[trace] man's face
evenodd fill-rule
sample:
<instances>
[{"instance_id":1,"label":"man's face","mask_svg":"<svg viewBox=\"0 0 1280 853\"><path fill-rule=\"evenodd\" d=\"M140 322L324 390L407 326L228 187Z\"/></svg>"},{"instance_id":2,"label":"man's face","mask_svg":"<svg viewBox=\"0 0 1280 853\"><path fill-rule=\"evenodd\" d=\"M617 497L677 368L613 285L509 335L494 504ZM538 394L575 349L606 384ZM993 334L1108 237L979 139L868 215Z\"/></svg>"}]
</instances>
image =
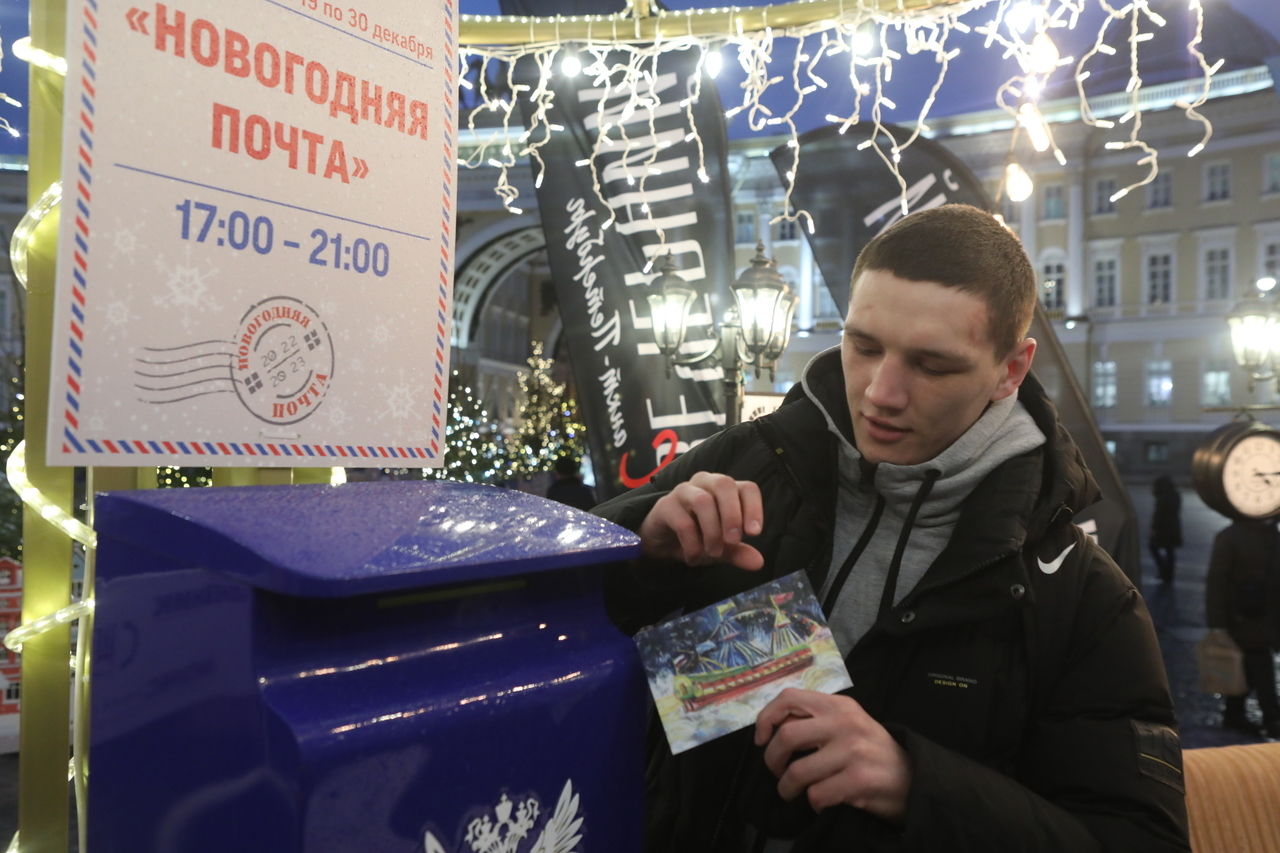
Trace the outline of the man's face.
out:
<instances>
[{"instance_id":1,"label":"man's face","mask_svg":"<svg viewBox=\"0 0 1280 853\"><path fill-rule=\"evenodd\" d=\"M854 285L841 345L846 392L857 447L867 461L911 465L933 459L973 425L989 403L1014 393L1029 369L1036 342L1025 338L1007 358L998 358L989 336L987 304L976 295L934 283L905 280L883 270L864 270Z\"/></svg>"}]
</instances>

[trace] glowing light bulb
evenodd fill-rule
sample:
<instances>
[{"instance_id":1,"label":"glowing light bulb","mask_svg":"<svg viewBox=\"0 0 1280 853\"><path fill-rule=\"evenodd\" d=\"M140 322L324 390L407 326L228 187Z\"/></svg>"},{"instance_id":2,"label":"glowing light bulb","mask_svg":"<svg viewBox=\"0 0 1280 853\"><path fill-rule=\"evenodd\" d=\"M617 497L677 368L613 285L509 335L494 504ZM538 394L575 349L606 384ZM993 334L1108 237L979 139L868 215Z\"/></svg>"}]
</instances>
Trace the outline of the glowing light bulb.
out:
<instances>
[{"instance_id":1,"label":"glowing light bulb","mask_svg":"<svg viewBox=\"0 0 1280 853\"><path fill-rule=\"evenodd\" d=\"M717 78L723 68L724 60L723 56L720 50L710 50L705 57L705 64L706 73L712 78Z\"/></svg>"},{"instance_id":2,"label":"glowing light bulb","mask_svg":"<svg viewBox=\"0 0 1280 853\"><path fill-rule=\"evenodd\" d=\"M570 78L576 77L582 70L582 64L580 59L575 52L567 52L560 62L560 69L561 73Z\"/></svg>"},{"instance_id":3,"label":"glowing light bulb","mask_svg":"<svg viewBox=\"0 0 1280 853\"><path fill-rule=\"evenodd\" d=\"M1053 71L1057 66L1060 56L1057 46L1047 32L1041 31L1033 39L1030 46L1030 54L1025 63L1026 70L1032 73L1047 75Z\"/></svg>"},{"instance_id":4,"label":"glowing light bulb","mask_svg":"<svg viewBox=\"0 0 1280 853\"><path fill-rule=\"evenodd\" d=\"M1018 0L1009 10L1004 17L1004 21L1014 32L1021 33L1026 31L1033 23L1037 16L1037 6L1028 0Z\"/></svg>"},{"instance_id":5,"label":"glowing light bulb","mask_svg":"<svg viewBox=\"0 0 1280 853\"><path fill-rule=\"evenodd\" d=\"M870 54L875 50L876 43L872 33L869 29L861 28L854 33L851 42L851 47L852 53L856 56L865 56Z\"/></svg>"},{"instance_id":6,"label":"glowing light bulb","mask_svg":"<svg viewBox=\"0 0 1280 853\"><path fill-rule=\"evenodd\" d=\"M1050 145L1050 135L1046 124L1037 107L1032 103L1024 102L1019 109L1018 116L1018 122L1025 129L1034 148L1038 152L1042 152L1048 149Z\"/></svg>"},{"instance_id":7,"label":"glowing light bulb","mask_svg":"<svg viewBox=\"0 0 1280 853\"><path fill-rule=\"evenodd\" d=\"M1005 175L1005 194L1012 202L1022 202L1031 196L1034 186L1032 179L1026 171L1017 162L1011 162L1006 166Z\"/></svg>"}]
</instances>

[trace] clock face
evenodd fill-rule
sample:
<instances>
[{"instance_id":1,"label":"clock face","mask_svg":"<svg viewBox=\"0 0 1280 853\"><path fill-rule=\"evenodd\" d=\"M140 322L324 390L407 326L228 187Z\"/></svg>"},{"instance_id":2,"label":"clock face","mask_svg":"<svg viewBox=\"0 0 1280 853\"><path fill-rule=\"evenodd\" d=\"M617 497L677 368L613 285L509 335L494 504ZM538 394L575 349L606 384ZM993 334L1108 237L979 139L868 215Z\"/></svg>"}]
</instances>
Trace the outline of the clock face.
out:
<instances>
[{"instance_id":1,"label":"clock face","mask_svg":"<svg viewBox=\"0 0 1280 853\"><path fill-rule=\"evenodd\" d=\"M1280 438L1270 433L1247 436L1231 447L1222 469L1223 492L1230 503L1239 513L1252 518L1263 518L1277 513L1280 509Z\"/></svg>"}]
</instances>

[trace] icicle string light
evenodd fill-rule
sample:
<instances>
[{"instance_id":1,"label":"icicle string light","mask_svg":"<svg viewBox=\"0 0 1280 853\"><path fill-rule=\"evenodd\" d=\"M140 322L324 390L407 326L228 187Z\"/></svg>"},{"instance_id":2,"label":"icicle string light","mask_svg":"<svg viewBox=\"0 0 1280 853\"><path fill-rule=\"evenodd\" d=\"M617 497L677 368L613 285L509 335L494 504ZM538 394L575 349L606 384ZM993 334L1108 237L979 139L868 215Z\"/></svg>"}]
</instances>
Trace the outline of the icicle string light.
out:
<instances>
[{"instance_id":1,"label":"icicle string light","mask_svg":"<svg viewBox=\"0 0 1280 853\"><path fill-rule=\"evenodd\" d=\"M1203 74L1200 94L1193 101L1176 104L1182 108L1189 119L1200 123L1204 129L1201 140L1188 151L1187 157L1193 157L1205 148L1212 135L1212 127L1208 119L1198 112L1198 108L1207 101L1211 83L1215 68L1210 66L1206 58L1199 48L1203 35L1204 15L1200 0L1190 0L1189 7L1194 17L1195 23L1194 35L1187 46L1188 51L1195 59ZM1214 65L1221 67L1221 59Z\"/></svg>"},{"instance_id":2,"label":"icicle string light","mask_svg":"<svg viewBox=\"0 0 1280 853\"><path fill-rule=\"evenodd\" d=\"M534 163L536 185L542 180L543 163L538 151L555 130L548 123L555 96L550 81L561 39L570 42L583 64L582 77L603 93L597 115L601 118L591 155L582 161L603 203L602 182L625 178L642 195L625 211L635 219L648 215L642 192L647 172L632 161L626 119L647 107L658 56L672 50L699 51L690 99L696 99L709 58L735 55L743 73L738 100L727 105L726 118L740 116L753 131L775 130L789 139L794 152L786 174L783 210L771 222L803 220L812 229L811 217L791 204L799 155L795 117L809 96L829 87L820 63L847 54L850 102L825 116L842 134L865 122L861 145L872 148L900 185L902 211L908 209L908 188L897 168L909 146L927 130L927 119L952 62L961 52L954 33L976 33L984 46L1016 62L1020 71L996 90L994 101L1035 144L1064 166L1067 161L1037 100L1055 75L1074 72L1082 122L1105 130L1128 124L1122 150L1136 151L1136 165L1148 167L1143 177L1118 192L1118 198L1153 179L1158 168L1157 152L1141 139L1139 52L1166 20L1143 0L1114 5L1106 0L1048 0L1033 6L1000 0L929 4L918 0L803 0L776 6L650 12L633 3L622 14L545 18L462 15L462 45L480 64L479 80L463 83L479 89L481 105L471 113L470 128L484 110L501 113L501 129L475 132L475 148L459 164L467 168L497 168L496 192L509 212L523 212L508 174L516 155ZM886 130L884 112L897 106L889 92L901 50L908 55L932 54L938 71L907 139L896 139ZM1118 122L1095 118L1084 85L1096 54L1115 55L1121 44L1129 50L1131 110ZM1203 88L1196 100L1177 104L1204 129L1202 141L1188 153L1194 157L1209 140L1212 126L1196 109L1205 102L1216 68L1200 51L1204 19L1199 0L1189 0L1188 12L1196 33L1187 48L1203 74ZM1061 34L1077 28L1089 7L1104 13L1090 48L1078 58L1058 55ZM517 86L508 71L506 86L495 92L487 74L491 62L505 63L509 70L521 57L531 57L540 74L537 87ZM529 93L529 130L511 128L516 93ZM686 102L686 140L697 144L700 178L704 176L703 144L695 129L691 101ZM795 52L789 69L778 68L775 47L780 39L794 40ZM618 210L602 204L605 228L617 224ZM605 123L605 103L618 121ZM981 24L960 19L987 14ZM600 160L613 164L606 180ZM464 54L461 71L470 68ZM518 131L518 147L509 142Z\"/></svg>"}]
</instances>

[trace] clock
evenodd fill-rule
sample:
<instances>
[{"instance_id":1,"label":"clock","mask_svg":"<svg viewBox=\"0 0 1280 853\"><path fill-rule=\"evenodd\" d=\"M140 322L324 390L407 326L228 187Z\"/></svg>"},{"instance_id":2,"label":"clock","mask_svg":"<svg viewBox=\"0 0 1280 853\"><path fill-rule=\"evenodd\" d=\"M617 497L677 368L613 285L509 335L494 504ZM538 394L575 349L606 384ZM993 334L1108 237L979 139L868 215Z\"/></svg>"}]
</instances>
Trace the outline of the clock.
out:
<instances>
[{"instance_id":1,"label":"clock","mask_svg":"<svg viewBox=\"0 0 1280 853\"><path fill-rule=\"evenodd\" d=\"M1262 519L1280 515L1280 431L1253 420L1241 420L1230 423L1214 431L1194 453L1191 467L1194 486L1207 505L1230 518Z\"/></svg>"}]
</instances>

